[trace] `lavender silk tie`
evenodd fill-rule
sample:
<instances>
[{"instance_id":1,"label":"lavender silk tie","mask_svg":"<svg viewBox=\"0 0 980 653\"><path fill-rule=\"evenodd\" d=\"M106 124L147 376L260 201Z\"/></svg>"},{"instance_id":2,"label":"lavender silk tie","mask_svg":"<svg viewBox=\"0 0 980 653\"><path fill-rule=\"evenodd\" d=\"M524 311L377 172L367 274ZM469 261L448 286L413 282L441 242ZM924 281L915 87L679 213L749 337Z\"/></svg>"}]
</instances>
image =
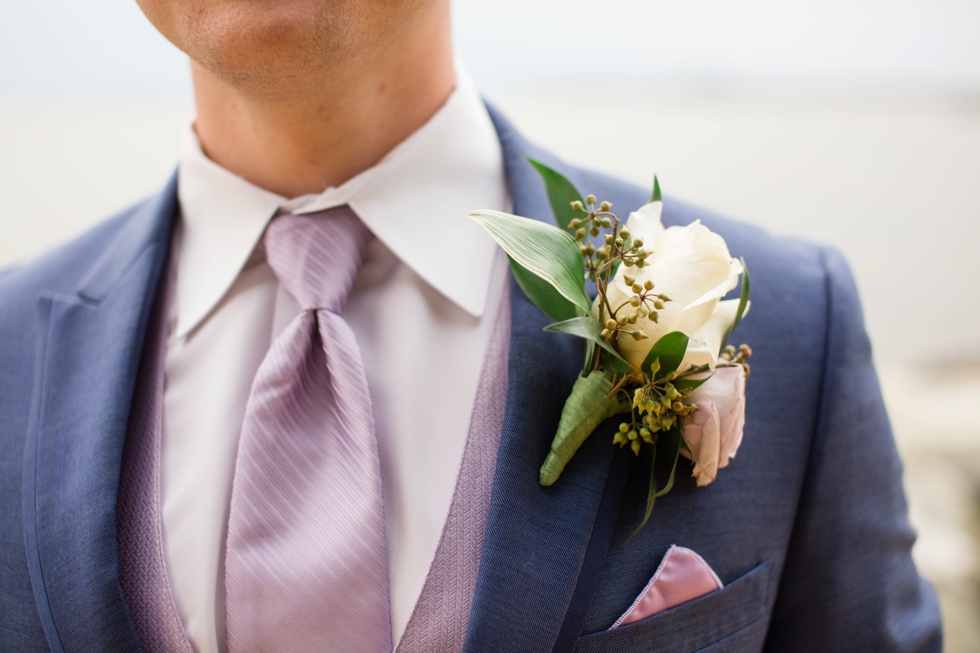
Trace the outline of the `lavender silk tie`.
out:
<instances>
[{"instance_id":1,"label":"lavender silk tie","mask_svg":"<svg viewBox=\"0 0 980 653\"><path fill-rule=\"evenodd\" d=\"M257 372L246 409L233 484L226 555L226 624L229 653L260 651L391 652L391 644L382 490L372 409L360 351L352 331L340 316L371 234L348 206L313 214L279 216L270 223L264 241L269 265L302 311L276 339Z\"/></svg>"}]
</instances>

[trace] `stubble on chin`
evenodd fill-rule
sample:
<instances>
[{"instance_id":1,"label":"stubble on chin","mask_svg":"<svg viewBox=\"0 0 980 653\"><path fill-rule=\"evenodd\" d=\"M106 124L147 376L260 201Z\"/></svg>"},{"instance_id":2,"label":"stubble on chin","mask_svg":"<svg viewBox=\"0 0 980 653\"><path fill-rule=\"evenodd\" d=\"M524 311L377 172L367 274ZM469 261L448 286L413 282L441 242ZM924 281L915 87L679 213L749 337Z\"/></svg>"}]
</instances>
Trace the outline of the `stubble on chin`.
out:
<instances>
[{"instance_id":1,"label":"stubble on chin","mask_svg":"<svg viewBox=\"0 0 980 653\"><path fill-rule=\"evenodd\" d=\"M286 2L255 0L216 1L212 0L144 0L141 4L150 19L164 35L209 73L243 94L257 99L268 98L288 99L294 95L301 95L313 85L321 86L342 83L344 77L356 72L358 65L380 46L385 34L393 28L392 1L352 0L294 0ZM416 0L408 0L400 5L417 4Z\"/></svg>"}]
</instances>

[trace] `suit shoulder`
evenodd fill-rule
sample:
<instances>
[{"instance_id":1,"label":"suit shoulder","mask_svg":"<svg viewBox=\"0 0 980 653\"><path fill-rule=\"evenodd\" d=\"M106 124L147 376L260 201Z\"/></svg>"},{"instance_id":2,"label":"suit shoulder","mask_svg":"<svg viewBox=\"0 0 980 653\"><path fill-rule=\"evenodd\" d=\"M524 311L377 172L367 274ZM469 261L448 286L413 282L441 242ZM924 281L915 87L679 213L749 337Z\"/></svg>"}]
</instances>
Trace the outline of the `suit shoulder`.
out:
<instances>
[{"instance_id":1,"label":"suit shoulder","mask_svg":"<svg viewBox=\"0 0 980 653\"><path fill-rule=\"evenodd\" d=\"M839 253L831 248L794 238L777 236L758 226L723 216L711 210L665 195L663 217L667 225L687 225L697 220L725 239L733 256L745 258L754 281L779 276L787 283L795 282L823 287L830 262L829 271L846 270L846 265ZM599 199L613 201L615 212L623 218L631 211L649 201L650 189L601 173L569 166L566 170L568 178L584 193L594 193Z\"/></svg>"},{"instance_id":2,"label":"suit shoulder","mask_svg":"<svg viewBox=\"0 0 980 653\"><path fill-rule=\"evenodd\" d=\"M16 265L0 272L0 307L11 308L22 301L35 302L39 291L58 293L73 293L82 279L104 256L110 245L143 213L143 209L157 198L149 198L123 210L69 241L50 250L27 262Z\"/></svg>"}]
</instances>

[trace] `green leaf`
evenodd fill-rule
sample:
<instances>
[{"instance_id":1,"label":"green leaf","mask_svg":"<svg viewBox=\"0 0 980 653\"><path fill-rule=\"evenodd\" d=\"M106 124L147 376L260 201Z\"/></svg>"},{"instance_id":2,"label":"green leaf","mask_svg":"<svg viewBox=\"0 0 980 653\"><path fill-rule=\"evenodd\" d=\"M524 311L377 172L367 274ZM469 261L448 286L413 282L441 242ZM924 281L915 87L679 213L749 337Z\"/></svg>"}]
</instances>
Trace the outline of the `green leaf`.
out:
<instances>
[{"instance_id":1,"label":"green leaf","mask_svg":"<svg viewBox=\"0 0 980 653\"><path fill-rule=\"evenodd\" d=\"M585 376L590 372L593 367L593 363L595 352L595 343L588 339L586 349L586 354L581 375Z\"/></svg>"},{"instance_id":2,"label":"green leaf","mask_svg":"<svg viewBox=\"0 0 980 653\"><path fill-rule=\"evenodd\" d=\"M655 472L656 452L657 444L652 445L651 473L648 491L647 502L644 516L640 524L630 537L635 536L648 522L656 499L668 493L673 488L680 449L683 439L680 427L675 426L661 436L659 441L664 450L665 455L671 470L666 485L661 489L657 491Z\"/></svg>"},{"instance_id":3,"label":"green leaf","mask_svg":"<svg viewBox=\"0 0 980 653\"><path fill-rule=\"evenodd\" d=\"M544 180L548 197L554 216L557 225L573 235L576 230L569 227L569 223L577 217L583 217L585 214L577 213L571 208L571 202L576 201L584 202L580 193L570 181L558 172L528 156L526 160L534 167Z\"/></svg>"},{"instance_id":4,"label":"green leaf","mask_svg":"<svg viewBox=\"0 0 980 653\"><path fill-rule=\"evenodd\" d=\"M562 295L548 282L527 270L510 257L508 257L513 274L519 285L530 300L543 312L555 321L563 321L581 315L583 311L577 306Z\"/></svg>"},{"instance_id":5,"label":"green leaf","mask_svg":"<svg viewBox=\"0 0 980 653\"><path fill-rule=\"evenodd\" d=\"M702 379L679 378L670 382L677 390L690 389L695 389L703 384L713 376L712 374Z\"/></svg>"},{"instance_id":6,"label":"green leaf","mask_svg":"<svg viewBox=\"0 0 980 653\"><path fill-rule=\"evenodd\" d=\"M681 427L676 425L661 436L661 443L664 448L668 463L671 471L666 485L655 494L657 498L666 494L671 490L674 484L677 463L682 440L683 440Z\"/></svg>"},{"instance_id":7,"label":"green leaf","mask_svg":"<svg viewBox=\"0 0 980 653\"><path fill-rule=\"evenodd\" d=\"M646 524L648 522L657 497L656 490L655 464L656 462L656 443L651 445L651 463L650 476L646 506L644 515L640 525L634 530L629 539L634 538Z\"/></svg>"},{"instance_id":8,"label":"green leaf","mask_svg":"<svg viewBox=\"0 0 980 653\"><path fill-rule=\"evenodd\" d=\"M612 375L602 371L594 371L587 376L578 377L564 406L556 434L551 445L551 450L540 469L539 478L541 486L550 486L557 481L566 465L599 424L614 415L631 411L630 401L619 392L609 396L613 388Z\"/></svg>"},{"instance_id":9,"label":"green leaf","mask_svg":"<svg viewBox=\"0 0 980 653\"><path fill-rule=\"evenodd\" d=\"M722 342L719 351L719 355L724 351L730 337L740 322L743 316L749 300L750 288L749 274L747 268L744 257L740 257L743 269L743 275L739 303L735 317Z\"/></svg>"},{"instance_id":10,"label":"green leaf","mask_svg":"<svg viewBox=\"0 0 980 653\"><path fill-rule=\"evenodd\" d=\"M642 368L647 374L651 374L652 365L655 360L659 360L659 369L656 373L655 379L661 379L677 369L683 360L687 347L689 339L687 335L678 331L667 334L660 338L651 349L642 364Z\"/></svg>"},{"instance_id":11,"label":"green leaf","mask_svg":"<svg viewBox=\"0 0 980 653\"><path fill-rule=\"evenodd\" d=\"M661 192L658 179L655 174L653 184L653 189L651 197L650 202L662 201Z\"/></svg>"},{"instance_id":12,"label":"green leaf","mask_svg":"<svg viewBox=\"0 0 980 653\"><path fill-rule=\"evenodd\" d=\"M565 231L538 221L496 211L480 210L467 215L485 229L515 262L529 272L547 282L564 297L586 313L590 312L591 304L585 290L584 267L579 248L573 238ZM543 311L547 312L544 307L538 305Z\"/></svg>"},{"instance_id":13,"label":"green leaf","mask_svg":"<svg viewBox=\"0 0 980 653\"><path fill-rule=\"evenodd\" d=\"M608 355L603 366L609 371L619 373L625 373L629 371L629 364L618 353L607 340L601 337L602 326L597 320L590 316L581 316L546 326L544 331L566 333L586 339L601 347Z\"/></svg>"}]
</instances>

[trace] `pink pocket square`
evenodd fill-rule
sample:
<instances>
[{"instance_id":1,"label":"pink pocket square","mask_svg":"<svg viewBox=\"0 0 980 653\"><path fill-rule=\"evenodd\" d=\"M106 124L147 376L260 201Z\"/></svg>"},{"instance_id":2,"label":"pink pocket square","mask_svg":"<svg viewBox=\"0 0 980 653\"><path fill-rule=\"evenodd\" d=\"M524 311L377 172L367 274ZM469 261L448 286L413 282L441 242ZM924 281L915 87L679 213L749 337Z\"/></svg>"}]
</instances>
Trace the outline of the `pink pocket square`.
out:
<instances>
[{"instance_id":1,"label":"pink pocket square","mask_svg":"<svg viewBox=\"0 0 980 653\"><path fill-rule=\"evenodd\" d=\"M631 606L611 627L615 628L641 620L700 597L720 589L724 586L716 574L700 555L689 549L672 545L667 552L652 578Z\"/></svg>"}]
</instances>

